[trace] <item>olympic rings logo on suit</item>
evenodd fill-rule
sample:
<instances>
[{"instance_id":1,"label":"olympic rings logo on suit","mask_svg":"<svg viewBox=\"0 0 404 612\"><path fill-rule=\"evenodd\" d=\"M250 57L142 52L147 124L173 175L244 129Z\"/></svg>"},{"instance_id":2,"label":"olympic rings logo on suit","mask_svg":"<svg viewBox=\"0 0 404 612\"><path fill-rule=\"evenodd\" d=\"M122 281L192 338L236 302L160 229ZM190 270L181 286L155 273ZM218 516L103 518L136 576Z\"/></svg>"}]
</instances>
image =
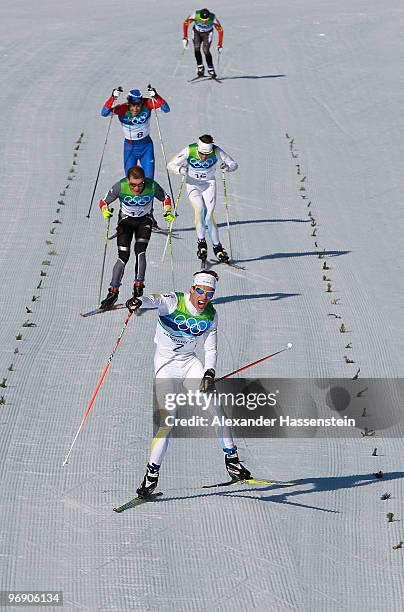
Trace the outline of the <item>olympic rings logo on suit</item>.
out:
<instances>
[{"instance_id":1,"label":"olympic rings logo on suit","mask_svg":"<svg viewBox=\"0 0 404 612\"><path fill-rule=\"evenodd\" d=\"M125 122L129 124L138 124L136 125L144 124L149 118L149 113L145 112L144 112L140 114L142 115L131 117L127 117L125 118Z\"/></svg>"},{"instance_id":2,"label":"olympic rings logo on suit","mask_svg":"<svg viewBox=\"0 0 404 612\"><path fill-rule=\"evenodd\" d=\"M206 32L212 29L212 25L210 24L204 24L198 23L195 28L201 32Z\"/></svg>"},{"instance_id":3,"label":"olympic rings logo on suit","mask_svg":"<svg viewBox=\"0 0 404 612\"><path fill-rule=\"evenodd\" d=\"M142 206L140 205L145 205L152 201L154 196L150 196L146 195L141 197L137 196L125 196L122 201L126 204L132 204Z\"/></svg>"},{"instance_id":4,"label":"olympic rings logo on suit","mask_svg":"<svg viewBox=\"0 0 404 612\"><path fill-rule=\"evenodd\" d=\"M198 160L194 158L190 158L189 162L193 169L194 168L208 168L215 164L217 160L215 159L207 159L203 161L202 160Z\"/></svg>"},{"instance_id":5,"label":"olympic rings logo on suit","mask_svg":"<svg viewBox=\"0 0 404 612\"><path fill-rule=\"evenodd\" d=\"M197 335L206 331L208 327L208 322L205 320L198 320L194 318L187 318L184 314L179 314L174 318L174 322L177 326L179 331L189 331L193 335Z\"/></svg>"}]
</instances>

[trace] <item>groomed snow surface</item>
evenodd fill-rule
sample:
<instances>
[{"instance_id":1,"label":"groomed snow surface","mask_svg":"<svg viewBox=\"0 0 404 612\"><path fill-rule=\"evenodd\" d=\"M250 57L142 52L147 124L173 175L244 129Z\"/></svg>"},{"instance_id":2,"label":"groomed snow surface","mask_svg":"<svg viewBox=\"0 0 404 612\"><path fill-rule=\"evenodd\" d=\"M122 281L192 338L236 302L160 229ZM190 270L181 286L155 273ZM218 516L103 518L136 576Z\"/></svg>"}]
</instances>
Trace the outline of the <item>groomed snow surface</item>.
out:
<instances>
[{"instance_id":1,"label":"groomed snow surface","mask_svg":"<svg viewBox=\"0 0 404 612\"><path fill-rule=\"evenodd\" d=\"M403 549L392 550L403 539L403 441L380 430L375 437L340 439L238 439L241 459L257 477L299 483L290 488L241 485L223 490L202 490L201 485L226 479L222 453L215 439L173 441L161 471L159 501L116 515L111 508L131 499L144 472L152 431L151 413L155 312L131 321L67 467L61 464L124 321L124 310L84 319L79 315L97 304L106 225L98 209L98 200L122 174L122 131L114 118L90 220L86 217L109 121L99 113L112 88L121 85L127 90L152 83L169 102L172 113L158 115L169 158L206 131L239 162L239 171L227 177L234 256L246 272L221 266L217 305L220 318L219 376L292 343L294 348L254 368L253 377L353 377L360 367L360 378L403 376L402 282L403 58L404 9L401 2L291 0L284 2L226 0L211 6L226 30L219 71L224 83L186 83L196 72L191 48L181 58L181 21L198 6L182 0L56 2L16 0L0 7L1 104L0 175L1 233L0 403L0 585L3 590L62 590L66 611L228 612L233 611L374 612L403 610ZM188 289L196 264L192 208L183 196L176 225L180 238L174 241L174 266L177 289ZM169 258L161 264L164 236L153 235L148 251L147 292L172 290ZM168 187L156 126L153 118L157 181ZM219 172L217 218L225 246L228 242ZM107 288L117 249L113 240L108 249L103 294ZM130 297L133 263L127 266L121 298ZM387 523L388 511L398 520ZM383 480L372 477L382 469ZM392 499L379 500L386 491Z\"/></svg>"}]
</instances>

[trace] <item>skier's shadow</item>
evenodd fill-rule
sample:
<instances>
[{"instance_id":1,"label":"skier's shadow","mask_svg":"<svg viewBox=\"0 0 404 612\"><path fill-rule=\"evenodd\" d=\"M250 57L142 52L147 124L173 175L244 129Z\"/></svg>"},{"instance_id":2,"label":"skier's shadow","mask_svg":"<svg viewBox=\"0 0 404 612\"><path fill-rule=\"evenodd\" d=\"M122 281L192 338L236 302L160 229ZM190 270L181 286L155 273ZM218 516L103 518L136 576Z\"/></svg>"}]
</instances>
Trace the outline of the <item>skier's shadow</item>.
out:
<instances>
[{"instance_id":1,"label":"skier's shadow","mask_svg":"<svg viewBox=\"0 0 404 612\"><path fill-rule=\"evenodd\" d=\"M249 262L285 258L292 258L310 256L317 256L321 254L324 257L334 257L348 254L351 252L347 250L341 251L334 250L324 251L316 250L318 251L296 252L284 252L272 253L264 255L259 257L252 258L238 259L234 262L241 263L245 263Z\"/></svg>"},{"instance_id":2,"label":"skier's shadow","mask_svg":"<svg viewBox=\"0 0 404 612\"><path fill-rule=\"evenodd\" d=\"M229 76L219 77L221 81L226 80L247 79L265 79L282 78L288 76L284 74L274 74L272 75L247 75Z\"/></svg>"},{"instance_id":3,"label":"skier's shadow","mask_svg":"<svg viewBox=\"0 0 404 612\"><path fill-rule=\"evenodd\" d=\"M246 497L265 502L279 503L319 510L332 513L339 513L338 511L318 507L294 501L290 499L303 494L312 493L317 493L362 487L380 482L380 479L376 479L371 473L358 475L331 477L308 478L296 480L296 483L299 487L311 484L312 488L301 490L290 490L283 489L280 494L270 495L257 497L249 495L237 495L237 493L242 493L242 491L228 492L238 497ZM383 474L383 480L388 481L398 479L404 477L404 472L392 472ZM271 487L259 489L261 492L270 491Z\"/></svg>"},{"instance_id":4,"label":"skier's shadow","mask_svg":"<svg viewBox=\"0 0 404 612\"><path fill-rule=\"evenodd\" d=\"M302 294L296 293L283 293L277 292L275 293L247 294L237 295L232 295L216 298L212 301L215 305L237 301L245 300L264 299L268 299L272 301L276 301L287 298L292 297L299 296Z\"/></svg>"},{"instance_id":5,"label":"skier's shadow","mask_svg":"<svg viewBox=\"0 0 404 612\"><path fill-rule=\"evenodd\" d=\"M245 225L250 224L273 223L273 224L280 223L301 223L305 224L310 223L310 220L294 218L289 219L253 219L230 221L229 224L230 226ZM175 232L180 232L195 231L195 226L191 226L193 227L175 228ZM226 222L216 223L219 228L223 227L227 227L227 223Z\"/></svg>"},{"instance_id":6,"label":"skier's shadow","mask_svg":"<svg viewBox=\"0 0 404 612\"><path fill-rule=\"evenodd\" d=\"M202 493L198 493L194 495L172 496L165 496L151 503L161 503L215 496L232 497L238 497L244 499L254 499L255 501L279 503L337 514L339 511L297 502L290 499L303 494L343 490L375 484L380 481L371 474L363 474L347 476L310 478L306 478L295 480L293 485L287 488L279 484L258 487L254 488L248 485L243 488ZM385 482L392 480L404 478L404 472L391 472L389 473L384 473L383 478ZM244 493L262 493L275 491L277 489L281 489L280 493L269 495L247 495ZM295 490L294 487L300 487L311 484L312 488L301 490Z\"/></svg>"}]
</instances>

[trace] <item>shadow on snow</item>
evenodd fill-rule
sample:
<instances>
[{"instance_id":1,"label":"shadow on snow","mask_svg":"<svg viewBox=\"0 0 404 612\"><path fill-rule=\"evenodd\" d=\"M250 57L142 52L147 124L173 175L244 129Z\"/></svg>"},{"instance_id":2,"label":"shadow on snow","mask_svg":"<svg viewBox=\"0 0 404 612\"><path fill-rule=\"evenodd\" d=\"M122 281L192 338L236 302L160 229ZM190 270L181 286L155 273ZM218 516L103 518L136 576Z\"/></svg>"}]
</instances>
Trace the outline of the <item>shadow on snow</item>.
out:
<instances>
[{"instance_id":1,"label":"shadow on snow","mask_svg":"<svg viewBox=\"0 0 404 612\"><path fill-rule=\"evenodd\" d=\"M216 298L212 301L215 305L225 303L244 300L263 299L268 299L272 301L275 301L291 297L302 295L298 293L283 293L277 292L275 293L247 294L241 295L233 295L221 297Z\"/></svg>"}]
</instances>

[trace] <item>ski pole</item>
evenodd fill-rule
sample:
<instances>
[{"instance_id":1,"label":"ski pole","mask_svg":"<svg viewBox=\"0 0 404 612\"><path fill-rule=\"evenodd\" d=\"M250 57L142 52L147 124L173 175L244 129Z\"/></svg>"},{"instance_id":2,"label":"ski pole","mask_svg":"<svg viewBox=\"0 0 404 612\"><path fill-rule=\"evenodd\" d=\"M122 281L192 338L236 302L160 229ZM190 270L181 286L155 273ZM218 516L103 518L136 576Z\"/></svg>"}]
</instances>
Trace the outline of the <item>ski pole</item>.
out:
<instances>
[{"instance_id":1,"label":"ski pole","mask_svg":"<svg viewBox=\"0 0 404 612\"><path fill-rule=\"evenodd\" d=\"M257 360L246 365L221 377L215 379L215 382L217 382L230 377L233 375L260 363L273 357L285 351L292 349L292 345L293 346L291 342L289 342L286 347L274 353Z\"/></svg>"},{"instance_id":2,"label":"ski pole","mask_svg":"<svg viewBox=\"0 0 404 612\"><path fill-rule=\"evenodd\" d=\"M113 357L120 343L122 337L130 319L132 315L131 311L125 320L123 327L113 349L112 353L109 357L89 403L85 413L83 417L79 428L72 443L63 463L63 467L67 464L70 454L82 428L87 419L93 404L104 379L106 374L108 370Z\"/></svg>"},{"instance_id":3,"label":"ski pole","mask_svg":"<svg viewBox=\"0 0 404 612\"><path fill-rule=\"evenodd\" d=\"M218 54L217 61L217 74L219 75L220 58L221 53L219 51L219 47L217 50L217 56Z\"/></svg>"},{"instance_id":4,"label":"ski pole","mask_svg":"<svg viewBox=\"0 0 404 612\"><path fill-rule=\"evenodd\" d=\"M181 54L180 58L177 63L176 67L172 76L173 79L176 75L179 67L181 66L182 62L186 49L185 47L184 47Z\"/></svg>"},{"instance_id":5,"label":"ski pole","mask_svg":"<svg viewBox=\"0 0 404 612\"><path fill-rule=\"evenodd\" d=\"M167 159L166 157L164 145L160 128L158 116L157 111L155 105L154 96L151 96L153 107L154 112L156 120L157 127L162 151L165 164L166 171L172 199L174 202L174 198L173 191L170 176L167 167ZM152 89L150 83L148 86L148 90Z\"/></svg>"},{"instance_id":6,"label":"ski pole","mask_svg":"<svg viewBox=\"0 0 404 612\"><path fill-rule=\"evenodd\" d=\"M99 292L98 305L100 305L101 301L102 286L105 267L105 264L107 249L109 238L110 222L110 218L108 218L107 228L106 233L104 249L103 261L102 266L101 276ZM111 213L114 210L112 209Z\"/></svg>"},{"instance_id":7,"label":"ski pole","mask_svg":"<svg viewBox=\"0 0 404 612\"><path fill-rule=\"evenodd\" d=\"M165 246L162 257L162 261L164 260L167 248L169 244L172 251L172 226L174 222L175 218L169 225L168 234ZM176 213L182 193L184 182L185 184L185 176L183 176L180 185L178 194L175 202L174 211L174 217L178 216L177 215Z\"/></svg>"},{"instance_id":8,"label":"ski pole","mask_svg":"<svg viewBox=\"0 0 404 612\"><path fill-rule=\"evenodd\" d=\"M224 200L226 212L226 217L228 233L229 246L230 254L230 258L233 259L230 228L229 216L228 207L227 186L226 181L225 172L226 171L222 170L223 184Z\"/></svg>"},{"instance_id":9,"label":"ski pole","mask_svg":"<svg viewBox=\"0 0 404 612\"><path fill-rule=\"evenodd\" d=\"M168 234L166 242L165 249L163 253L163 260L166 251L167 243L169 244L170 258L171 265L172 283L173 290L175 290L175 286L174 263L173 256L172 233L172 225L174 221L176 213L177 208L181 197L182 189L185 179L185 175L182 179L177 197L174 208L174 217L173 221L169 225L168 230Z\"/></svg>"},{"instance_id":10,"label":"ski pole","mask_svg":"<svg viewBox=\"0 0 404 612\"><path fill-rule=\"evenodd\" d=\"M97 174L95 183L93 191L89 208L87 215L86 214L87 218L90 218L90 214L95 194L98 182L101 169L104 155L109 135L110 128L112 123L113 114L111 113L110 121L109 122L105 140L103 149Z\"/></svg>"}]
</instances>

